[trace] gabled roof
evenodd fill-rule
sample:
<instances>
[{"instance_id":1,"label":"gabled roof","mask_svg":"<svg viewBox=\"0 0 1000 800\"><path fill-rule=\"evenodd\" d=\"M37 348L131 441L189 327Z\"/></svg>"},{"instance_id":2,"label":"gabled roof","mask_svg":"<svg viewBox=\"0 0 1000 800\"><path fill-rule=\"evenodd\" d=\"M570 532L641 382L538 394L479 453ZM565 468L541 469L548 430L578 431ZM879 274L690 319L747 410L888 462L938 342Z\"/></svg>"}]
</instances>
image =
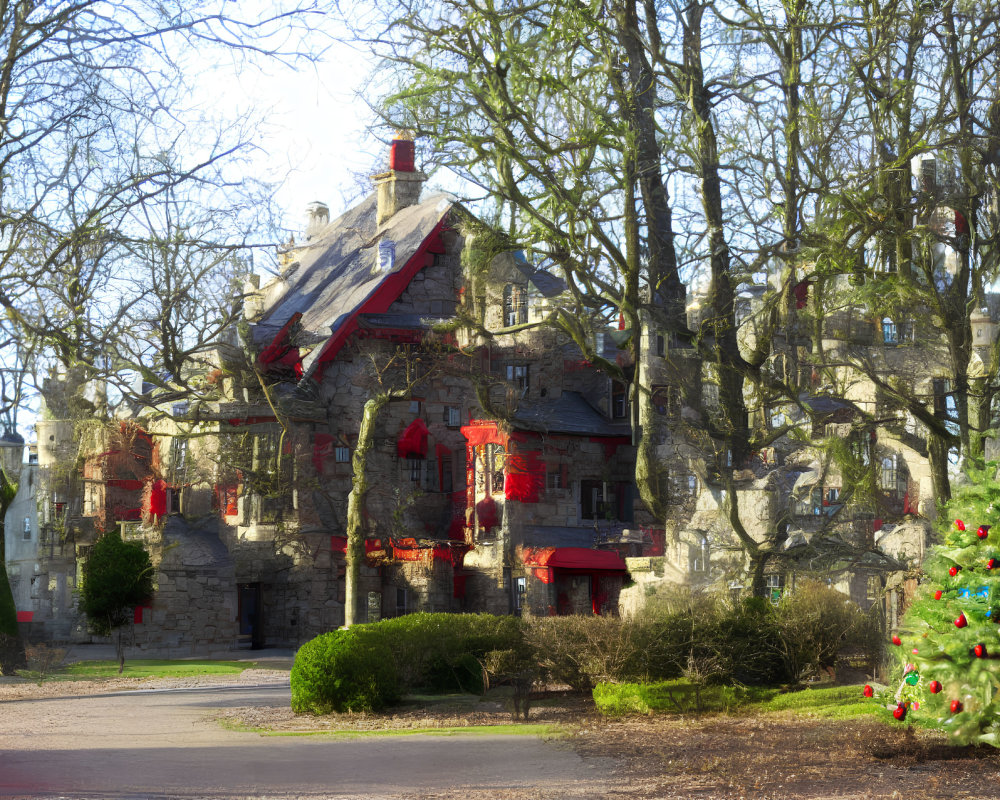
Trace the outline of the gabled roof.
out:
<instances>
[{"instance_id":1,"label":"gabled roof","mask_svg":"<svg viewBox=\"0 0 1000 800\"><path fill-rule=\"evenodd\" d=\"M456 201L452 195L436 194L415 205L400 210L378 230L376 223L377 196L373 193L358 205L330 223L312 239L295 251L299 261L285 272L286 290L263 314L253 330L254 342L261 347L267 346L296 313L301 314L298 324L307 337L326 339L326 344L313 350L302 362L307 376L325 358L329 358L339 336L341 340L356 326L356 316L361 312L382 313L397 299L415 273L426 264L425 256ZM393 254L390 267L384 268L389 249Z\"/></svg>"}]
</instances>

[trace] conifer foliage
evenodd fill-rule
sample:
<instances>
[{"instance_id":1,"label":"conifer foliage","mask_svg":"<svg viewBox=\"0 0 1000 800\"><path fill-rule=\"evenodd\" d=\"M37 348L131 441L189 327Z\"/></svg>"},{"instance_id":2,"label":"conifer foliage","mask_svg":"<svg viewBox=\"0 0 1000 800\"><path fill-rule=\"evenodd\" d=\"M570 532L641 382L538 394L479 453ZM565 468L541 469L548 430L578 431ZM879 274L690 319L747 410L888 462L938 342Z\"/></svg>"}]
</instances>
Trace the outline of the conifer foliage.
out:
<instances>
[{"instance_id":1,"label":"conifer foliage","mask_svg":"<svg viewBox=\"0 0 1000 800\"><path fill-rule=\"evenodd\" d=\"M893 652L904 665L901 683L889 706L895 719L902 721L919 715L949 734L956 744L982 743L1000 746L1000 483L984 477L961 492L948 504L946 520L950 520L942 542L932 548L925 562L923 582L896 635L892 637Z\"/></svg>"}]
</instances>

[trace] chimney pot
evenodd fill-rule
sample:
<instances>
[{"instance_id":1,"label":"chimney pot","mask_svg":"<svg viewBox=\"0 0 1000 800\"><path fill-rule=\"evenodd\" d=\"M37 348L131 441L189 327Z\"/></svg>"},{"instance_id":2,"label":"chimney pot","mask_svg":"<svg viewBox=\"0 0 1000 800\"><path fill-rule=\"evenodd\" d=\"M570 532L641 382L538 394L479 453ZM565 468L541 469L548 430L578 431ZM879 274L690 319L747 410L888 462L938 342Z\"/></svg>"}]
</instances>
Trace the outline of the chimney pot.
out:
<instances>
[{"instance_id":1,"label":"chimney pot","mask_svg":"<svg viewBox=\"0 0 1000 800\"><path fill-rule=\"evenodd\" d=\"M415 172L415 144L413 140L401 138L397 136L391 143L390 148L389 169L393 171L402 172Z\"/></svg>"},{"instance_id":2,"label":"chimney pot","mask_svg":"<svg viewBox=\"0 0 1000 800\"><path fill-rule=\"evenodd\" d=\"M329 222L329 209L327 205L320 201L315 201L308 204L306 208L306 241L310 240L317 236L321 231Z\"/></svg>"}]
</instances>

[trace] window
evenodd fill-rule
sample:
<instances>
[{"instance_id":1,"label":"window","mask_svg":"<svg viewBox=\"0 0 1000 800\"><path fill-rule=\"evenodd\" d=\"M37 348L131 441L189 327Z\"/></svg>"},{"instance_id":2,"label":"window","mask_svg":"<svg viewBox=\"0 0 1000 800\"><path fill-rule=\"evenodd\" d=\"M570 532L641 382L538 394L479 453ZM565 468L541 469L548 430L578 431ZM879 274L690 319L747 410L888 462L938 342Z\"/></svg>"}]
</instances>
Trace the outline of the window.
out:
<instances>
[{"instance_id":1,"label":"window","mask_svg":"<svg viewBox=\"0 0 1000 800\"><path fill-rule=\"evenodd\" d=\"M520 614L523 608L526 594L526 578L522 576L514 578L514 609L516 614Z\"/></svg>"},{"instance_id":2,"label":"window","mask_svg":"<svg viewBox=\"0 0 1000 800\"><path fill-rule=\"evenodd\" d=\"M504 326L510 327L528 322L527 315L526 293L524 288L509 283L505 288L503 296L504 310Z\"/></svg>"},{"instance_id":3,"label":"window","mask_svg":"<svg viewBox=\"0 0 1000 800\"><path fill-rule=\"evenodd\" d=\"M409 407L409 411L411 414L418 415L422 413L422 399L418 398L414 398L410 400Z\"/></svg>"},{"instance_id":4,"label":"window","mask_svg":"<svg viewBox=\"0 0 1000 800\"><path fill-rule=\"evenodd\" d=\"M546 488L550 490L558 490L564 488L564 481L561 469L555 469L546 473Z\"/></svg>"},{"instance_id":5,"label":"window","mask_svg":"<svg viewBox=\"0 0 1000 800\"><path fill-rule=\"evenodd\" d=\"M611 415L613 419L625 419L628 415L628 397L626 384L613 380L611 390Z\"/></svg>"},{"instance_id":6,"label":"window","mask_svg":"<svg viewBox=\"0 0 1000 800\"><path fill-rule=\"evenodd\" d=\"M444 421L448 427L455 428L461 426L461 410L459 407L451 406L446 406L444 409Z\"/></svg>"},{"instance_id":7,"label":"window","mask_svg":"<svg viewBox=\"0 0 1000 800\"><path fill-rule=\"evenodd\" d=\"M184 438L175 436L171 441L171 466L173 481L175 483L184 483L186 478L186 472L188 456L188 440Z\"/></svg>"},{"instance_id":8,"label":"window","mask_svg":"<svg viewBox=\"0 0 1000 800\"><path fill-rule=\"evenodd\" d=\"M397 587L396 592L396 599L395 616L401 616L407 614L409 609L408 600L408 590L404 587Z\"/></svg>"},{"instance_id":9,"label":"window","mask_svg":"<svg viewBox=\"0 0 1000 800\"><path fill-rule=\"evenodd\" d=\"M441 478L441 485L438 489L442 492L449 493L453 491L453 469L450 455L442 459L440 472Z\"/></svg>"},{"instance_id":10,"label":"window","mask_svg":"<svg viewBox=\"0 0 1000 800\"><path fill-rule=\"evenodd\" d=\"M938 418L947 419L953 418L956 414L956 406L950 379L940 378L932 379L932 385L934 408L934 413Z\"/></svg>"},{"instance_id":11,"label":"window","mask_svg":"<svg viewBox=\"0 0 1000 800\"><path fill-rule=\"evenodd\" d=\"M346 463L350 461L351 456L349 447L343 446L337 446L334 451L336 463Z\"/></svg>"},{"instance_id":12,"label":"window","mask_svg":"<svg viewBox=\"0 0 1000 800\"><path fill-rule=\"evenodd\" d=\"M885 344L898 344L898 338L897 325L888 317L882 320L882 326L883 340Z\"/></svg>"},{"instance_id":13,"label":"window","mask_svg":"<svg viewBox=\"0 0 1000 800\"><path fill-rule=\"evenodd\" d=\"M780 600L782 595L783 583L782 576L775 574L765 576L765 586L768 598L772 604L777 605Z\"/></svg>"},{"instance_id":14,"label":"window","mask_svg":"<svg viewBox=\"0 0 1000 800\"><path fill-rule=\"evenodd\" d=\"M690 571L693 573L704 573L708 571L709 563L709 546L707 536L701 536L698 546L694 550L690 562Z\"/></svg>"},{"instance_id":15,"label":"window","mask_svg":"<svg viewBox=\"0 0 1000 800\"><path fill-rule=\"evenodd\" d=\"M656 336L656 355L662 358L666 356L666 342L665 338L661 333Z\"/></svg>"},{"instance_id":16,"label":"window","mask_svg":"<svg viewBox=\"0 0 1000 800\"><path fill-rule=\"evenodd\" d=\"M423 475L425 460L414 458L407 458L407 467L409 479L412 483L421 483Z\"/></svg>"},{"instance_id":17,"label":"window","mask_svg":"<svg viewBox=\"0 0 1000 800\"><path fill-rule=\"evenodd\" d=\"M881 578L877 575L871 574L867 576L866 589L866 599L869 601L875 601L879 599L882 593Z\"/></svg>"},{"instance_id":18,"label":"window","mask_svg":"<svg viewBox=\"0 0 1000 800\"><path fill-rule=\"evenodd\" d=\"M839 504L840 500L840 488L836 487L830 487L825 490L824 505L829 506Z\"/></svg>"},{"instance_id":19,"label":"window","mask_svg":"<svg viewBox=\"0 0 1000 800\"><path fill-rule=\"evenodd\" d=\"M27 541L32 538L32 532L31 517L23 517L23 540Z\"/></svg>"},{"instance_id":20,"label":"window","mask_svg":"<svg viewBox=\"0 0 1000 800\"><path fill-rule=\"evenodd\" d=\"M632 522L633 486L625 482L611 483L596 480L582 480L580 484L580 519L597 520L613 520L624 522Z\"/></svg>"},{"instance_id":21,"label":"window","mask_svg":"<svg viewBox=\"0 0 1000 800\"><path fill-rule=\"evenodd\" d=\"M895 491L897 484L897 471L898 469L897 456L895 454L884 457L881 462L880 485L883 491Z\"/></svg>"},{"instance_id":22,"label":"window","mask_svg":"<svg viewBox=\"0 0 1000 800\"><path fill-rule=\"evenodd\" d=\"M528 365L524 364L508 364L506 367L506 375L507 381L513 384L515 388L519 390L523 393L527 391L529 384L528 369Z\"/></svg>"}]
</instances>

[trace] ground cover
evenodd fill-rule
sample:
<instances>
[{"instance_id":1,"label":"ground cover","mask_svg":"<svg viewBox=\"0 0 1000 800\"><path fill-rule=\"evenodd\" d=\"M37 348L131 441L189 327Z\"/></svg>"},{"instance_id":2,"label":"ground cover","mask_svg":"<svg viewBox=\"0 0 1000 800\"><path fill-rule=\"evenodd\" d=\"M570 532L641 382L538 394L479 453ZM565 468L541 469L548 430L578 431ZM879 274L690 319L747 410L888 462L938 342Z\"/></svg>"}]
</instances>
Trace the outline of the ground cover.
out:
<instances>
[{"instance_id":1,"label":"ground cover","mask_svg":"<svg viewBox=\"0 0 1000 800\"><path fill-rule=\"evenodd\" d=\"M238 674L247 669L255 668L257 664L240 661L198 660L173 660L137 659L127 662L121 676L127 678L180 678L201 675L215 675ZM101 661L82 661L67 665L50 675L46 679L71 680L90 680L119 677L119 665L117 661Z\"/></svg>"}]
</instances>

